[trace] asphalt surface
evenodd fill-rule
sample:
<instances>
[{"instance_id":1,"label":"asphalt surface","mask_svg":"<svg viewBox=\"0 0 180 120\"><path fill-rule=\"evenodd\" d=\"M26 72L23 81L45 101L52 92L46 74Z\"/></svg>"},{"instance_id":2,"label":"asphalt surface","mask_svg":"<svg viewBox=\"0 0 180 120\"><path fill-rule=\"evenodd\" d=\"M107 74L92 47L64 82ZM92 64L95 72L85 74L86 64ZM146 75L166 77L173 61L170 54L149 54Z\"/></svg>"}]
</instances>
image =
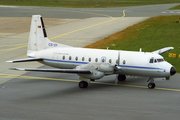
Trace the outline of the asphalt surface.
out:
<instances>
[{"instance_id":1,"label":"asphalt surface","mask_svg":"<svg viewBox=\"0 0 180 120\"><path fill-rule=\"evenodd\" d=\"M180 76L179 74L172 76L170 81L162 82L156 82L156 89L151 90L147 88L147 78L141 77L134 78L129 76L125 82L119 82L116 86L114 83L115 75L105 77L96 82L92 82L87 89L82 89L78 88L78 76L71 74L43 73L30 72L28 73L16 71L9 71L8 67L47 67L37 63L25 63L17 64L5 63L4 61L22 58L26 58L26 46L28 33L22 33L20 34L9 34L4 36L0 35L0 64L1 68L0 73L0 120L30 120L35 119L39 120L62 119L68 119L78 120L85 119L90 120L94 119L113 120L122 119L131 120L139 120L144 119L149 120L154 119L161 120L159 119L168 120L179 120L180 102L180 84L179 80ZM35 7L18 7L14 6L10 7L4 6L0 6L0 17L30 17L34 14L40 14L44 17L49 18L56 18L67 19L71 22L66 22L58 26L54 26L47 28L50 38L59 42L74 46L82 47L95 41L103 36L105 37L110 34L153 16L162 15L180 15L179 11L173 11L167 10L177 4L168 4L166 5L138 6L136 7L108 8L75 8L57 8ZM128 21L127 25L119 29L117 28L117 24L123 24ZM102 34L99 29L112 28L108 31L101 31L107 34ZM123 17L123 11L127 14ZM86 27L90 26L86 29L80 30ZM95 24L97 26L90 27ZM78 33L74 31L78 29ZM92 33L93 29L96 33ZM69 34L62 36L65 33ZM136 21L131 23L130 21ZM89 33L90 35L86 37ZM102 35L95 34L97 33Z\"/></svg>"},{"instance_id":2,"label":"asphalt surface","mask_svg":"<svg viewBox=\"0 0 180 120\"><path fill-rule=\"evenodd\" d=\"M150 17L160 15L168 15L179 14L180 10L171 10L171 12L167 12L169 11L168 9L174 6L179 5L179 3L175 4L168 4L152 5L140 6L126 7L106 8L71 8L51 7L39 7L19 6L13 6L9 7L4 6L0 6L0 16L3 17L30 17L35 14L40 14L44 17L49 18L55 18L74 19L82 19L94 17L103 17L103 15L102 14L106 15L104 17L107 17L107 15L114 17L119 17L123 15L123 10L126 10L126 17Z\"/></svg>"}]
</instances>

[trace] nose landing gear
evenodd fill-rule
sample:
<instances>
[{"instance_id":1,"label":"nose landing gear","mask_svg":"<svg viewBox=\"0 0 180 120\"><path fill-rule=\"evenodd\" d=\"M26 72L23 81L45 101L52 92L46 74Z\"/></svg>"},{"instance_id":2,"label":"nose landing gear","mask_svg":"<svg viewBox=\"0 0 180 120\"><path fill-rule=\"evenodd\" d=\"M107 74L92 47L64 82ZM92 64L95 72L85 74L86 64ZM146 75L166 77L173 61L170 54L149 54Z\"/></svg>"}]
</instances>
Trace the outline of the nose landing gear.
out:
<instances>
[{"instance_id":1,"label":"nose landing gear","mask_svg":"<svg viewBox=\"0 0 180 120\"><path fill-rule=\"evenodd\" d=\"M150 77L147 82L149 82L148 87L149 89L154 89L156 85L155 86L154 79ZM150 81L150 82L149 81Z\"/></svg>"}]
</instances>

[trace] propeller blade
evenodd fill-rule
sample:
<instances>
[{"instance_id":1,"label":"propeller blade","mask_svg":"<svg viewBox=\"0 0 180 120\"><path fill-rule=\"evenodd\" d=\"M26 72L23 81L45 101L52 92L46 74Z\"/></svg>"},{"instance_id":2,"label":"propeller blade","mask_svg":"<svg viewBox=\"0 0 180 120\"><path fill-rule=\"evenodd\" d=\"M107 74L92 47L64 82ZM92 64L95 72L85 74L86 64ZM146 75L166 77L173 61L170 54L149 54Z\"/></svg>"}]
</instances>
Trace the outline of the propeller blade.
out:
<instances>
[{"instance_id":1,"label":"propeller blade","mask_svg":"<svg viewBox=\"0 0 180 120\"><path fill-rule=\"evenodd\" d=\"M119 83L118 82L118 79L117 78L118 74L116 74L115 79L115 84Z\"/></svg>"}]
</instances>

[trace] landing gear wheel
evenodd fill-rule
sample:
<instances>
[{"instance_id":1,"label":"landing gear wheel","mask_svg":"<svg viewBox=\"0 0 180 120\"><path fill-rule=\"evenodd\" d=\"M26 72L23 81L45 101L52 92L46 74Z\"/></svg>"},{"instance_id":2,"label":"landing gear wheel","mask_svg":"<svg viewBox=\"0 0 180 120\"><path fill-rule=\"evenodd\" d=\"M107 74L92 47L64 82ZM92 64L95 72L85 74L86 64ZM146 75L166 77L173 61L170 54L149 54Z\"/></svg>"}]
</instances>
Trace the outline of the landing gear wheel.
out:
<instances>
[{"instance_id":1,"label":"landing gear wheel","mask_svg":"<svg viewBox=\"0 0 180 120\"><path fill-rule=\"evenodd\" d=\"M79 88L87 88L88 87L88 83L86 81L82 81L80 82L79 83Z\"/></svg>"},{"instance_id":2,"label":"landing gear wheel","mask_svg":"<svg viewBox=\"0 0 180 120\"><path fill-rule=\"evenodd\" d=\"M124 75L118 75L118 80L121 81L125 81L126 80L126 76Z\"/></svg>"},{"instance_id":3,"label":"landing gear wheel","mask_svg":"<svg viewBox=\"0 0 180 120\"><path fill-rule=\"evenodd\" d=\"M149 89L154 89L155 87L155 83L149 83L148 86Z\"/></svg>"}]
</instances>

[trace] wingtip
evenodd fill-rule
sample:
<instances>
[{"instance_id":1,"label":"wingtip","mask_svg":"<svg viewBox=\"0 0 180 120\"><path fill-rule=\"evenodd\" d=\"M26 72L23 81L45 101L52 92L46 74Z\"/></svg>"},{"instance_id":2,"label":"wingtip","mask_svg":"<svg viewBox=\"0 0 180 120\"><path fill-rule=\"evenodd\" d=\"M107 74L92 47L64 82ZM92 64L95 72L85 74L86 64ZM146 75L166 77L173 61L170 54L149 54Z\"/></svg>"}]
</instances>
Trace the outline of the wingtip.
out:
<instances>
[{"instance_id":1,"label":"wingtip","mask_svg":"<svg viewBox=\"0 0 180 120\"><path fill-rule=\"evenodd\" d=\"M13 63L13 61L5 61L9 63Z\"/></svg>"},{"instance_id":2,"label":"wingtip","mask_svg":"<svg viewBox=\"0 0 180 120\"><path fill-rule=\"evenodd\" d=\"M27 71L23 68L9 68L9 70L16 70L23 71Z\"/></svg>"}]
</instances>

